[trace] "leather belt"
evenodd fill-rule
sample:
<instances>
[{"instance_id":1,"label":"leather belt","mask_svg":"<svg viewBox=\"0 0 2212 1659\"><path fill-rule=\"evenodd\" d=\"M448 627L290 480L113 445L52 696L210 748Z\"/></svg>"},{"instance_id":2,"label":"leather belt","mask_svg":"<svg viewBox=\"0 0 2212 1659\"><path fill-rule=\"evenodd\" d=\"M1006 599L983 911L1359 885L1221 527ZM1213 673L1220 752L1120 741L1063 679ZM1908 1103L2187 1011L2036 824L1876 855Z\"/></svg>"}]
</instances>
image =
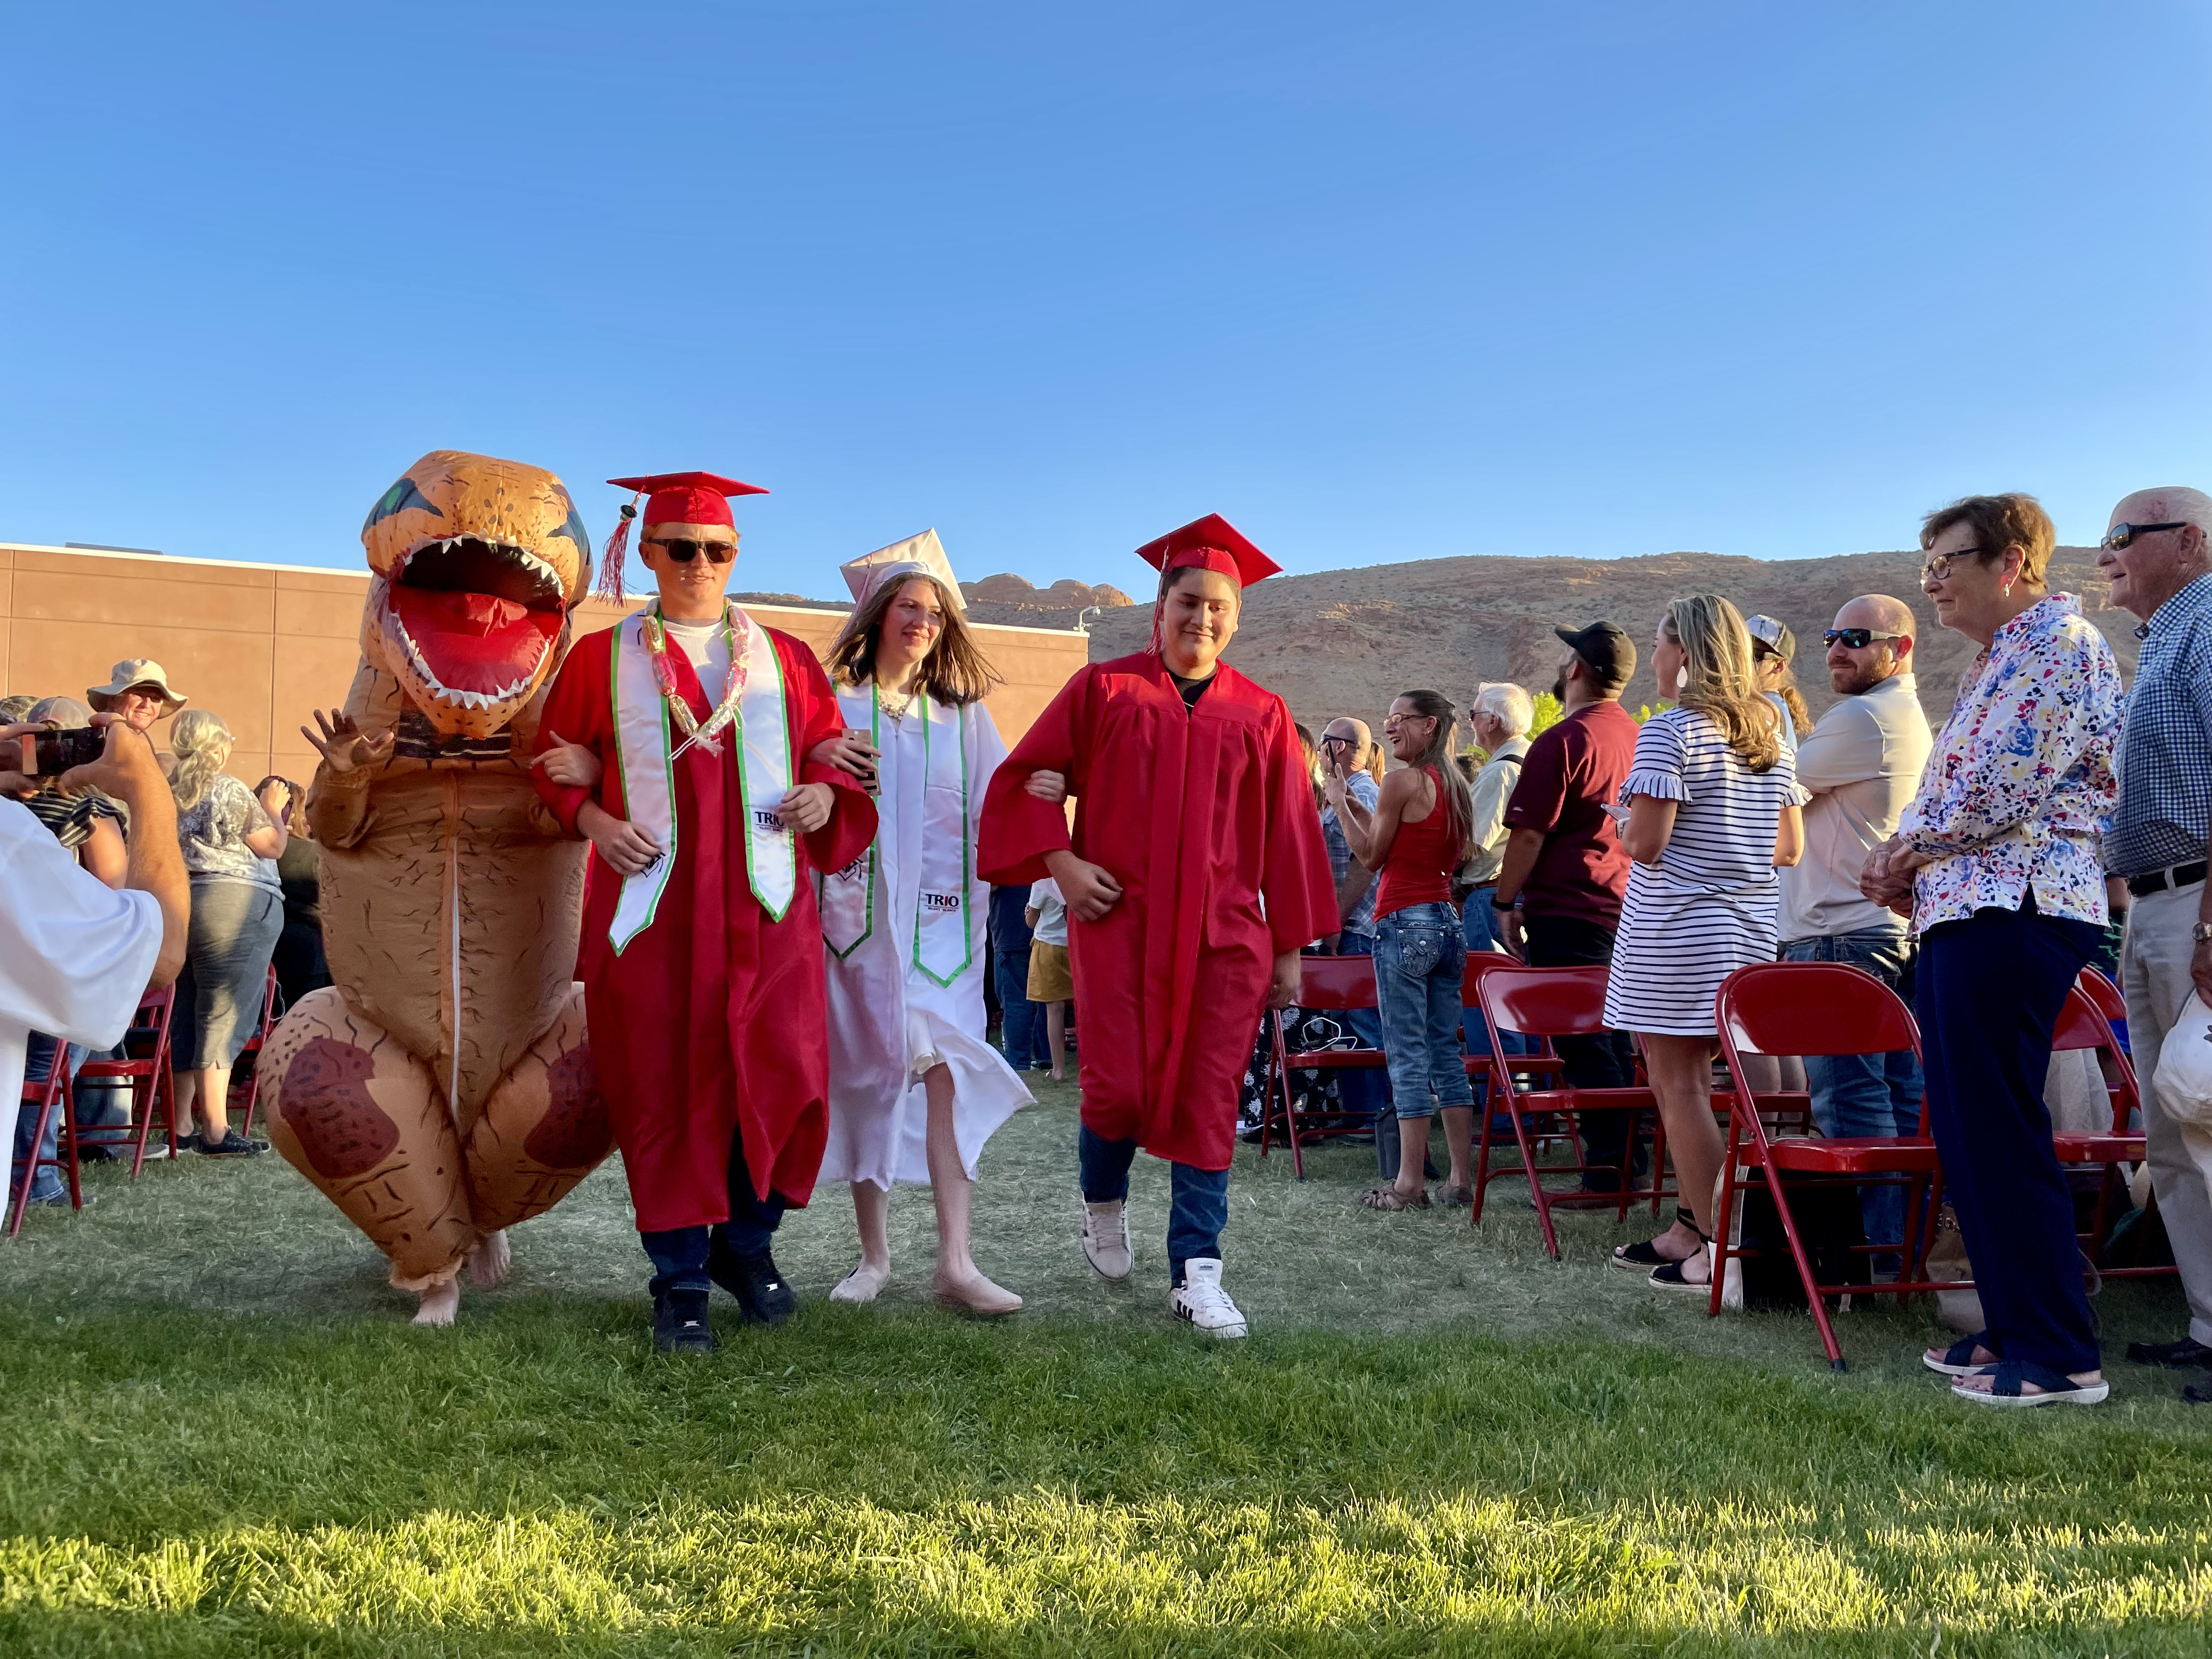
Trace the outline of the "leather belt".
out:
<instances>
[{"instance_id":1,"label":"leather belt","mask_svg":"<svg viewBox=\"0 0 2212 1659\"><path fill-rule=\"evenodd\" d=\"M2200 860L2165 870L2125 878L2125 884L2131 895L2143 896L2171 889L2177 890L2204 882L2208 874L2208 861Z\"/></svg>"}]
</instances>

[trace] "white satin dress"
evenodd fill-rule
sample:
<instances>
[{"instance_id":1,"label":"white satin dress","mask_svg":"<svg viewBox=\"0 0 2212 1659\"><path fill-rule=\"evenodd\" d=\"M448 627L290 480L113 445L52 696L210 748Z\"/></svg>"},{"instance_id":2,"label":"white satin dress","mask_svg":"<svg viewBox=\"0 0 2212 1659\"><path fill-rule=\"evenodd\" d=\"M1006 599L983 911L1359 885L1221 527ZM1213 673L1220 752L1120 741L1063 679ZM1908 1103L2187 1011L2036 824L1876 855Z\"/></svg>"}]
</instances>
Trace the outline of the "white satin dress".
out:
<instances>
[{"instance_id":1,"label":"white satin dress","mask_svg":"<svg viewBox=\"0 0 2212 1659\"><path fill-rule=\"evenodd\" d=\"M915 963L915 936L920 897L926 775L921 708L918 698L902 720L879 719L878 855L870 932L842 958L825 943L829 1051L829 1126L819 1181L927 1184L927 1099L921 1075L940 1060L949 1067L955 1085L955 1135L963 1170L972 1180L983 1145L995 1130L1033 1097L988 1038L983 979L988 969L988 884L974 877L974 853L987 787L1006 752L988 712L978 702L959 709L966 781L966 917L970 941L967 966L942 985ZM867 729L875 714L871 687L838 690L848 728Z\"/></svg>"}]
</instances>

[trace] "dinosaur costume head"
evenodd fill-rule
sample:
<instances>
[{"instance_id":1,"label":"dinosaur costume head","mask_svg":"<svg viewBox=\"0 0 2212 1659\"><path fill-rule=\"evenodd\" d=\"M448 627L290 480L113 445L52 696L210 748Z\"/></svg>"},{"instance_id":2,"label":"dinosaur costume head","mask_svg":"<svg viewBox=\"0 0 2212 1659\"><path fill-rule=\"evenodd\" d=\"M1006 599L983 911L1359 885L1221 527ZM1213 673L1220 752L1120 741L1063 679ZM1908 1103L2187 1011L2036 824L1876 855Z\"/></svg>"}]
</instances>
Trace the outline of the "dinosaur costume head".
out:
<instances>
[{"instance_id":1,"label":"dinosaur costume head","mask_svg":"<svg viewBox=\"0 0 2212 1659\"><path fill-rule=\"evenodd\" d=\"M583 596L589 573L589 538L566 489L554 474L535 466L459 452L435 451L419 459L375 501L363 526L362 540L374 579L364 613L362 646L367 659L388 672L441 733L482 738L501 731L543 686L562 655L568 610Z\"/></svg>"}]
</instances>

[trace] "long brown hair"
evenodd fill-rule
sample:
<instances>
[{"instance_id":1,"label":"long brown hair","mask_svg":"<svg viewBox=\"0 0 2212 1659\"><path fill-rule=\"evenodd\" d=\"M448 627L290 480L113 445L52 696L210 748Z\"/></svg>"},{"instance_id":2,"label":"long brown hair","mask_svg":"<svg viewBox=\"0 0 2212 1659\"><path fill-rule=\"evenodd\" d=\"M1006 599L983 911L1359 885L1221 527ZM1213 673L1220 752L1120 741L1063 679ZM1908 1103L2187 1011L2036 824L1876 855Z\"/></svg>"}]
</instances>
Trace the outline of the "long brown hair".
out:
<instances>
[{"instance_id":1,"label":"long brown hair","mask_svg":"<svg viewBox=\"0 0 2212 1659\"><path fill-rule=\"evenodd\" d=\"M939 703L958 706L981 701L1001 678L982 653L968 628L957 601L935 577L917 572L879 585L850 615L832 645L827 665L832 677L852 687L872 680L883 622L891 603L911 580L927 580L936 592L944 621L938 637L916 672L916 687Z\"/></svg>"},{"instance_id":2,"label":"long brown hair","mask_svg":"<svg viewBox=\"0 0 2212 1659\"><path fill-rule=\"evenodd\" d=\"M1677 696L1680 706L1707 715L1719 729L1726 744L1753 774L1767 772L1780 757L1780 720L1773 706L1759 690L1753 668L1751 637L1741 614L1730 602L1716 593L1686 595L1672 602L1661 624L1668 639L1683 648L1686 678Z\"/></svg>"},{"instance_id":3,"label":"long brown hair","mask_svg":"<svg viewBox=\"0 0 2212 1659\"><path fill-rule=\"evenodd\" d=\"M1455 846L1454 868L1469 854L1474 817L1471 786L1455 762L1456 739L1455 706L1439 692L1423 689L1401 692L1397 700L1412 703L1414 715L1431 719L1435 723L1430 742L1409 763L1414 769L1434 768L1438 783L1441 805L1446 813L1446 828Z\"/></svg>"}]
</instances>

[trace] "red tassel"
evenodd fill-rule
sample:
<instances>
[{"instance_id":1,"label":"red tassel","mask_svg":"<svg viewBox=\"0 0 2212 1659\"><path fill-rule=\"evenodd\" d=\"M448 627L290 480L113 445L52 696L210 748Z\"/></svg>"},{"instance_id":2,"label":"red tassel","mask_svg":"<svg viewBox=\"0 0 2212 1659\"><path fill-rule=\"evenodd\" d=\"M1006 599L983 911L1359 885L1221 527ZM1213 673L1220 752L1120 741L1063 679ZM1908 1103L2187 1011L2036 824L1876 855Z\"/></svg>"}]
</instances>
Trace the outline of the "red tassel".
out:
<instances>
[{"instance_id":1,"label":"red tassel","mask_svg":"<svg viewBox=\"0 0 2212 1659\"><path fill-rule=\"evenodd\" d=\"M626 504L621 508L617 527L610 536L602 552L601 568L595 592L597 597L619 605L625 599L623 575L631 525L638 514L634 497L633 504Z\"/></svg>"}]
</instances>

